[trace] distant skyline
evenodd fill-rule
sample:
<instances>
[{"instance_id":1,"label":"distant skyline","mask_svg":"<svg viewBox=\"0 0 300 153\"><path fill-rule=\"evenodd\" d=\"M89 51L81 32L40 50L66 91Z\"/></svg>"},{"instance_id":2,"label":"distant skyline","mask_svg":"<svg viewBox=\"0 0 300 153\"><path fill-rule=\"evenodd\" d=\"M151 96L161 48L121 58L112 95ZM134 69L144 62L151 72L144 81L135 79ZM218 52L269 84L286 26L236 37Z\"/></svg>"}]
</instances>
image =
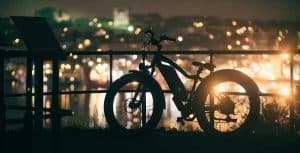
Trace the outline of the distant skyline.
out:
<instances>
[{"instance_id":1,"label":"distant skyline","mask_svg":"<svg viewBox=\"0 0 300 153\"><path fill-rule=\"evenodd\" d=\"M300 0L181 0L183 1L175 0L0 0L0 16L20 15L29 16L33 15L34 10L49 6L64 9L74 16L87 16L94 17L92 16L112 17L113 8L130 8L130 14L135 14L158 13L165 17L176 16L205 16L209 17L232 18L250 19L269 20L300 20Z\"/></svg>"}]
</instances>

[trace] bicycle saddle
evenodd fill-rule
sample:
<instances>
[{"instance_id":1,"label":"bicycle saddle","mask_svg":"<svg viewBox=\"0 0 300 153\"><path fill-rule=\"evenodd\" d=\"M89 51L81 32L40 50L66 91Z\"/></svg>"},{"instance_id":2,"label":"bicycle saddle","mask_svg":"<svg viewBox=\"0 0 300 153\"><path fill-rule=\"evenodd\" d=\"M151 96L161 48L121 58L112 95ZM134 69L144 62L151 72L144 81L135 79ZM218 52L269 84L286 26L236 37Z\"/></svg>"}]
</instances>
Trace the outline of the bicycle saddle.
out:
<instances>
[{"instance_id":1,"label":"bicycle saddle","mask_svg":"<svg viewBox=\"0 0 300 153\"><path fill-rule=\"evenodd\" d=\"M209 63L205 63L194 61L193 60L192 65L196 66L210 70L213 70L216 66L213 64Z\"/></svg>"}]
</instances>

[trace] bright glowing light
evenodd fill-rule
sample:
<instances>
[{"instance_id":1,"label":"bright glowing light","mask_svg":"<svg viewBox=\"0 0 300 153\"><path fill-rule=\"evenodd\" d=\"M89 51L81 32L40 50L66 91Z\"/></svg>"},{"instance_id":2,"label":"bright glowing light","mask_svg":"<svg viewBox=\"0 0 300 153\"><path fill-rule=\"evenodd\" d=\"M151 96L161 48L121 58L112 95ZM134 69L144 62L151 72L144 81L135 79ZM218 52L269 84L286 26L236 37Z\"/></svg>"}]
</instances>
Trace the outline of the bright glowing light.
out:
<instances>
[{"instance_id":1,"label":"bright glowing light","mask_svg":"<svg viewBox=\"0 0 300 153\"><path fill-rule=\"evenodd\" d=\"M82 50L84 47L82 43L79 43L77 47L79 50Z\"/></svg>"},{"instance_id":2,"label":"bright glowing light","mask_svg":"<svg viewBox=\"0 0 300 153\"><path fill-rule=\"evenodd\" d=\"M233 20L235 21L232 21L232 26L237 26L237 21Z\"/></svg>"},{"instance_id":3,"label":"bright glowing light","mask_svg":"<svg viewBox=\"0 0 300 153\"><path fill-rule=\"evenodd\" d=\"M202 28L204 25L204 23L200 21L198 22L193 22L193 26L197 28Z\"/></svg>"},{"instance_id":4,"label":"bright glowing light","mask_svg":"<svg viewBox=\"0 0 300 153\"><path fill-rule=\"evenodd\" d=\"M241 46L241 42L238 40L237 39L235 43L237 43L235 44L239 46L240 44Z\"/></svg>"},{"instance_id":5,"label":"bright glowing light","mask_svg":"<svg viewBox=\"0 0 300 153\"><path fill-rule=\"evenodd\" d=\"M110 26L114 25L113 24L113 21L109 21L108 24Z\"/></svg>"},{"instance_id":6,"label":"bright glowing light","mask_svg":"<svg viewBox=\"0 0 300 153\"><path fill-rule=\"evenodd\" d=\"M96 18L92 18L94 19L92 20L94 23L98 22L98 18L94 17Z\"/></svg>"},{"instance_id":7,"label":"bright glowing light","mask_svg":"<svg viewBox=\"0 0 300 153\"><path fill-rule=\"evenodd\" d=\"M70 79L68 79L72 82L76 80L75 79L74 77L70 77Z\"/></svg>"},{"instance_id":8,"label":"bright glowing light","mask_svg":"<svg viewBox=\"0 0 300 153\"><path fill-rule=\"evenodd\" d=\"M96 59L97 63L101 63L102 62L102 58L98 58Z\"/></svg>"},{"instance_id":9,"label":"bright glowing light","mask_svg":"<svg viewBox=\"0 0 300 153\"><path fill-rule=\"evenodd\" d=\"M63 49L66 49L67 47L66 43L65 45L64 43L62 46Z\"/></svg>"},{"instance_id":10,"label":"bright glowing light","mask_svg":"<svg viewBox=\"0 0 300 153\"><path fill-rule=\"evenodd\" d=\"M109 39L110 37L111 36L107 34L103 37L105 37L105 39Z\"/></svg>"},{"instance_id":11,"label":"bright glowing light","mask_svg":"<svg viewBox=\"0 0 300 153\"><path fill-rule=\"evenodd\" d=\"M249 28L247 28L249 32L253 33L254 32L254 28L250 26L247 27Z\"/></svg>"},{"instance_id":12,"label":"bright glowing light","mask_svg":"<svg viewBox=\"0 0 300 153\"><path fill-rule=\"evenodd\" d=\"M227 47L228 50L232 50L233 46L232 48L232 45L228 44Z\"/></svg>"},{"instance_id":13,"label":"bright glowing light","mask_svg":"<svg viewBox=\"0 0 300 153\"><path fill-rule=\"evenodd\" d=\"M226 89L224 85L217 85L214 90L215 90L216 93L221 93L226 91Z\"/></svg>"},{"instance_id":14,"label":"bright glowing light","mask_svg":"<svg viewBox=\"0 0 300 153\"><path fill-rule=\"evenodd\" d=\"M133 60L135 60L139 57L137 55L133 55L131 56Z\"/></svg>"},{"instance_id":15,"label":"bright glowing light","mask_svg":"<svg viewBox=\"0 0 300 153\"><path fill-rule=\"evenodd\" d=\"M244 38L245 42L248 42L246 43L250 42L250 39L248 37L246 37Z\"/></svg>"},{"instance_id":16,"label":"bright glowing light","mask_svg":"<svg viewBox=\"0 0 300 153\"><path fill-rule=\"evenodd\" d=\"M99 29L95 34L95 36L102 36L106 34L107 32L103 29Z\"/></svg>"},{"instance_id":17,"label":"bright glowing light","mask_svg":"<svg viewBox=\"0 0 300 153\"><path fill-rule=\"evenodd\" d=\"M19 38L15 38L13 42L16 44L19 44L20 43L20 39Z\"/></svg>"},{"instance_id":18,"label":"bright glowing light","mask_svg":"<svg viewBox=\"0 0 300 153\"><path fill-rule=\"evenodd\" d=\"M228 37L232 36L232 34L229 30L228 32L227 30L226 35Z\"/></svg>"},{"instance_id":19,"label":"bright glowing light","mask_svg":"<svg viewBox=\"0 0 300 153\"><path fill-rule=\"evenodd\" d=\"M78 55L73 55L73 58L74 60L78 58Z\"/></svg>"},{"instance_id":20,"label":"bright glowing light","mask_svg":"<svg viewBox=\"0 0 300 153\"><path fill-rule=\"evenodd\" d=\"M177 39L180 43L181 42L183 41L183 37L182 36L178 36Z\"/></svg>"},{"instance_id":21,"label":"bright glowing light","mask_svg":"<svg viewBox=\"0 0 300 153\"><path fill-rule=\"evenodd\" d=\"M250 46L248 45L242 45L242 49L245 50L249 50L250 48Z\"/></svg>"},{"instance_id":22,"label":"bright glowing light","mask_svg":"<svg viewBox=\"0 0 300 153\"><path fill-rule=\"evenodd\" d=\"M63 30L63 32L68 32L69 28L68 30L68 27L64 27Z\"/></svg>"},{"instance_id":23,"label":"bright glowing light","mask_svg":"<svg viewBox=\"0 0 300 153\"><path fill-rule=\"evenodd\" d=\"M277 39L277 41L281 42L282 41L282 37L278 36Z\"/></svg>"},{"instance_id":24,"label":"bright glowing light","mask_svg":"<svg viewBox=\"0 0 300 153\"><path fill-rule=\"evenodd\" d=\"M85 47L86 46L87 47L91 45L91 40L89 39L85 39L83 43Z\"/></svg>"},{"instance_id":25,"label":"bright glowing light","mask_svg":"<svg viewBox=\"0 0 300 153\"><path fill-rule=\"evenodd\" d=\"M127 30L130 32L131 32L135 29L134 28L131 24L130 27L129 25Z\"/></svg>"},{"instance_id":26,"label":"bright glowing light","mask_svg":"<svg viewBox=\"0 0 300 153\"><path fill-rule=\"evenodd\" d=\"M213 34L209 34L209 39L213 40L214 39L214 35Z\"/></svg>"},{"instance_id":27,"label":"bright glowing light","mask_svg":"<svg viewBox=\"0 0 300 153\"><path fill-rule=\"evenodd\" d=\"M136 28L135 33L137 35L143 30L140 28Z\"/></svg>"},{"instance_id":28,"label":"bright glowing light","mask_svg":"<svg viewBox=\"0 0 300 153\"><path fill-rule=\"evenodd\" d=\"M88 64L88 66L92 67L94 64L94 62L93 61L89 61Z\"/></svg>"},{"instance_id":29,"label":"bright glowing light","mask_svg":"<svg viewBox=\"0 0 300 153\"><path fill-rule=\"evenodd\" d=\"M280 94L284 96L289 96L290 94L290 89L288 87L284 87L280 89Z\"/></svg>"},{"instance_id":30,"label":"bright glowing light","mask_svg":"<svg viewBox=\"0 0 300 153\"><path fill-rule=\"evenodd\" d=\"M99 22L97 25L97 28L101 28L102 26L101 22L100 24Z\"/></svg>"},{"instance_id":31,"label":"bright glowing light","mask_svg":"<svg viewBox=\"0 0 300 153\"><path fill-rule=\"evenodd\" d=\"M101 48L97 48L97 51L102 51L102 49Z\"/></svg>"},{"instance_id":32,"label":"bright glowing light","mask_svg":"<svg viewBox=\"0 0 300 153\"><path fill-rule=\"evenodd\" d=\"M80 67L79 63L78 65L77 63L75 66L75 69L79 69Z\"/></svg>"},{"instance_id":33,"label":"bright glowing light","mask_svg":"<svg viewBox=\"0 0 300 153\"><path fill-rule=\"evenodd\" d=\"M69 70L73 67L69 64L66 64L65 67L65 69Z\"/></svg>"},{"instance_id":34,"label":"bright glowing light","mask_svg":"<svg viewBox=\"0 0 300 153\"><path fill-rule=\"evenodd\" d=\"M287 53L283 53L285 54L281 54L281 58L286 60L287 59L289 58L289 54Z\"/></svg>"},{"instance_id":35,"label":"bright glowing light","mask_svg":"<svg viewBox=\"0 0 300 153\"><path fill-rule=\"evenodd\" d=\"M94 25L94 24L91 20L88 24L90 27Z\"/></svg>"}]
</instances>

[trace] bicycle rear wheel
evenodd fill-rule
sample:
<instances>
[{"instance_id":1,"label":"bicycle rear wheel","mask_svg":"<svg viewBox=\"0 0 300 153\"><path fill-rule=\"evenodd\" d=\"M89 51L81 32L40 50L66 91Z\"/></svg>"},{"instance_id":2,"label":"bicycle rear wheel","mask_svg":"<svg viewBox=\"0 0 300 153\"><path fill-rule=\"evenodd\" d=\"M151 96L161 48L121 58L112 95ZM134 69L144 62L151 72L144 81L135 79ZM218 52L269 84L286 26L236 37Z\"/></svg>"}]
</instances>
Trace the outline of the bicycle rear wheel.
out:
<instances>
[{"instance_id":1,"label":"bicycle rear wheel","mask_svg":"<svg viewBox=\"0 0 300 153\"><path fill-rule=\"evenodd\" d=\"M220 71L217 75L213 75L208 81L204 83L206 88L200 89L198 91L200 94L196 96L196 101L201 101L200 104L201 104L200 108L196 109L196 115L199 123L205 132L215 135L235 135L244 134L250 132L253 128L255 124L258 119L259 113L259 106L260 101L257 89L253 87L253 84L251 84L248 77L240 72L231 70Z\"/></svg>"}]
</instances>

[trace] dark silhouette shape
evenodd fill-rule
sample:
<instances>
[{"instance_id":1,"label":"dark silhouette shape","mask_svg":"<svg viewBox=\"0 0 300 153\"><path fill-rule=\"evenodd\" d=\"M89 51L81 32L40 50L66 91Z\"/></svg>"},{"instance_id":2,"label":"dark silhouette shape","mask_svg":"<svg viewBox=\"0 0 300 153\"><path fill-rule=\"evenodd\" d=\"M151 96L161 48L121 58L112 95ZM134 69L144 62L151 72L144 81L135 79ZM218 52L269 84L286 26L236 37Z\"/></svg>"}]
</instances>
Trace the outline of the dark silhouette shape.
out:
<instances>
[{"instance_id":1,"label":"dark silhouette shape","mask_svg":"<svg viewBox=\"0 0 300 153\"><path fill-rule=\"evenodd\" d=\"M51 118L52 128L53 133L52 138L53 152L59 152L59 140L60 120L61 116L71 114L70 111L64 110L63 112L59 107L59 60L66 58L65 54L61 48L46 20L40 17L26 17L14 16L12 18L19 32L21 37L24 41L28 49L29 55L27 59L27 90L27 98L25 120L25 130L27 130L28 137L32 137L30 135L32 131L32 110L34 110L34 114L33 118L34 120L35 130L41 130L43 127L43 118ZM53 79L52 98L51 109L43 109L43 60L52 60L53 70ZM34 83L36 91L35 92L35 101L34 108L31 108L32 104L32 100L31 96L32 92L32 80L31 82L32 74L31 72L32 68L32 63L35 63L35 81ZM38 136L33 138L35 142L39 142L42 137ZM51 115L46 116L42 113L45 111L51 112ZM33 149L38 148L34 147Z\"/></svg>"},{"instance_id":2,"label":"dark silhouette shape","mask_svg":"<svg viewBox=\"0 0 300 153\"><path fill-rule=\"evenodd\" d=\"M150 38L144 42L144 52L148 45L153 45L157 47L157 52L155 52L150 65L145 65L145 54L143 54L143 61L139 66L139 70L131 70L129 74L123 76L114 82L110 87L105 98L104 109L106 118L110 128L123 133L138 133L155 128L161 118L162 112L165 107L165 102L163 93L161 88L157 82L153 77L155 71L155 67L158 67L173 94L173 100L182 116L178 118L178 122L184 123L184 121L193 121L196 117L200 125L205 132L217 135L221 134L226 135L238 134L242 132L249 132L254 123L257 119L259 115L260 102L259 97L259 91L257 86L253 80L244 74L238 71L229 69L214 71L215 66L212 60L208 63L193 62L192 64L198 68L195 74L189 74L170 59L163 56L160 52L162 48L161 41L176 41L176 39L163 35L156 39L153 31L150 29L143 32ZM238 120L230 116L235 114L235 109L240 101L234 102L234 99L230 97L230 93L223 92L217 96L214 92L214 87L225 82L232 82L237 84L245 90L245 93L241 93L247 98L242 99L245 104L248 98L249 104L249 109L247 114L243 114L244 120L241 124L237 123L236 128L231 131L221 131L217 129L215 122L235 123ZM184 76L193 81L192 89L188 92L178 76L175 70L179 71ZM203 79L200 75L203 70L209 70L210 74ZM217 111L226 117L220 118L215 115ZM151 93L153 102L146 101ZM124 93L131 93L130 97ZM119 100L124 103L118 104ZM208 98L208 104L206 102Z\"/></svg>"}]
</instances>

